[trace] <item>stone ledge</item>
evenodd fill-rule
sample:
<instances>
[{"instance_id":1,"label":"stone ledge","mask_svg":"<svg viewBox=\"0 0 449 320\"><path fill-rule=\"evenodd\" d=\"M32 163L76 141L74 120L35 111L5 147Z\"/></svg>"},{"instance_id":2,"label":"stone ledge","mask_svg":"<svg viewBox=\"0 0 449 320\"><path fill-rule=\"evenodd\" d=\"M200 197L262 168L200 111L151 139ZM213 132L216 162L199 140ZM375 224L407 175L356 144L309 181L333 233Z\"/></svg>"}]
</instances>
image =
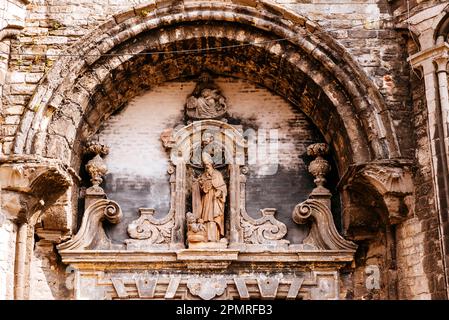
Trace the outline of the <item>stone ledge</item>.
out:
<instances>
[{"instance_id":1,"label":"stone ledge","mask_svg":"<svg viewBox=\"0 0 449 320\"><path fill-rule=\"evenodd\" d=\"M150 265L157 268L165 268L170 265L175 268L173 264L186 263L198 261L209 263L216 262L223 262L237 264L244 264L248 263L257 264L273 263L274 262L282 264L301 263L311 264L318 263L335 264L339 265L353 262L354 251L326 250L316 250L300 251L296 250L276 252L243 253L236 250L222 249L224 250L202 250L182 249L184 250L168 251L163 252L159 250L146 251L104 250L60 250L59 253L62 257L62 261L67 264L77 264L84 267L90 264L98 266L101 264L108 264L104 267L108 269L121 268L125 263L128 267L134 265Z\"/></svg>"}]
</instances>

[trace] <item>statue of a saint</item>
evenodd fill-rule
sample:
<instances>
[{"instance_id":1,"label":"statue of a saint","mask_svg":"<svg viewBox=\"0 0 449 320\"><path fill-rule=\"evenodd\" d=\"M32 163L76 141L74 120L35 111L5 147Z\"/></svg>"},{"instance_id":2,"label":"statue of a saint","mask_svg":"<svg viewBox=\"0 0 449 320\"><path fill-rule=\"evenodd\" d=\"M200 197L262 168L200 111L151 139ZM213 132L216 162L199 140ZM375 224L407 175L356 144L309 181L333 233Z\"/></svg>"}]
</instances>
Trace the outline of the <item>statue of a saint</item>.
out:
<instances>
[{"instance_id":1,"label":"statue of a saint","mask_svg":"<svg viewBox=\"0 0 449 320\"><path fill-rule=\"evenodd\" d=\"M192 189L193 210L195 215L205 226L208 242L219 242L224 236L224 213L227 194L227 188L223 176L219 171L215 169L212 157L207 153L203 151L202 158L205 170L193 184Z\"/></svg>"}]
</instances>

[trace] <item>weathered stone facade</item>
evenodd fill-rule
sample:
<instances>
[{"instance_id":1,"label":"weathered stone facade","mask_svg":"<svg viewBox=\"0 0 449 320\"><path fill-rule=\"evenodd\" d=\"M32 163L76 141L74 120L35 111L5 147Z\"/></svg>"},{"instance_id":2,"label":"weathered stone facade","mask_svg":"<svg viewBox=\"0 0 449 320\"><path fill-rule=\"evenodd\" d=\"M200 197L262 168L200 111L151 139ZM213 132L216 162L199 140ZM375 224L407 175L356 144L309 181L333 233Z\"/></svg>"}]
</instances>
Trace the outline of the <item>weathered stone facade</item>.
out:
<instances>
[{"instance_id":1,"label":"weathered stone facade","mask_svg":"<svg viewBox=\"0 0 449 320\"><path fill-rule=\"evenodd\" d=\"M0 3L0 299L102 299L106 298L211 299L285 298L290 299L448 299L449 290L449 125L448 70L449 48L449 1L357 0L334 1L208 0L153 1L143 0L7 0ZM212 221L186 221L187 213L197 215L199 202L204 209L207 191L195 191L197 180L206 175L206 156L196 166L191 159L177 162L188 151L194 153L195 126L201 124L214 129L223 140L223 153L242 160L221 165L215 161L209 174L222 175L223 185L217 187L224 206L213 214L225 217L220 241L204 241ZM254 163L251 159L253 142L263 151ZM211 80L200 87L202 73L209 72ZM187 108L204 108L196 114Z\"/></svg>"}]
</instances>

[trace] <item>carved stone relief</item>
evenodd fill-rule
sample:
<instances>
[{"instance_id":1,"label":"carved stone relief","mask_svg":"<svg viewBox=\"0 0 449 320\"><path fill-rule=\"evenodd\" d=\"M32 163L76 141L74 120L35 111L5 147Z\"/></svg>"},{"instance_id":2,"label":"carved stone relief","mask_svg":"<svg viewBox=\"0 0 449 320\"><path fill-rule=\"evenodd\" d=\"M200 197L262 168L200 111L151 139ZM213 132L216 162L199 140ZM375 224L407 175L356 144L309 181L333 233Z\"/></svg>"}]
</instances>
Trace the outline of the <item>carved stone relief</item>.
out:
<instances>
[{"instance_id":1,"label":"carved stone relief","mask_svg":"<svg viewBox=\"0 0 449 320\"><path fill-rule=\"evenodd\" d=\"M197 296L204 300L210 300L216 296L220 296L224 293L227 286L226 280L224 279L214 278L216 279L210 278L199 277L197 278L193 277L188 279L186 285L192 295Z\"/></svg>"},{"instance_id":2,"label":"carved stone relief","mask_svg":"<svg viewBox=\"0 0 449 320\"><path fill-rule=\"evenodd\" d=\"M192 94L187 99L185 107L186 114L191 120L213 119L217 119L224 116L227 111L226 99L221 94L219 89L213 82L213 80L209 73L203 72L200 76L197 84Z\"/></svg>"},{"instance_id":3,"label":"carved stone relief","mask_svg":"<svg viewBox=\"0 0 449 320\"><path fill-rule=\"evenodd\" d=\"M372 216L373 218L372 210L360 206L358 193L359 195L360 190L371 190L370 194L376 199L371 200L378 202L377 207L381 208L378 214L384 222L392 225L400 223L412 214L414 200L414 188L412 178L412 163L407 160L380 160L366 164L362 164L351 166L345 175L341 180L340 184L347 198L347 201L344 227L347 234L351 234L353 239L359 239L376 235L370 231L373 225Z\"/></svg>"},{"instance_id":4,"label":"carved stone relief","mask_svg":"<svg viewBox=\"0 0 449 320\"><path fill-rule=\"evenodd\" d=\"M302 244L314 249L329 250L354 250L358 247L353 243L344 239L337 231L333 219L330 204L331 192L323 186L326 181L325 176L330 170L329 163L322 157L328 153L328 146L322 142L308 147L307 151L310 156L317 157L309 164L309 170L315 177L315 182L317 186L312 192L307 200L297 205L294 209L292 216L293 220L299 224L304 224L312 220L314 220L308 235L304 240Z\"/></svg>"},{"instance_id":5,"label":"carved stone relief","mask_svg":"<svg viewBox=\"0 0 449 320\"><path fill-rule=\"evenodd\" d=\"M139 217L126 226L130 238L121 243L115 243L105 233L102 224L105 220L113 224L120 223L122 213L119 204L107 198L100 184L107 169L101 156L107 156L108 148L96 142L88 144L86 150L95 156L85 166L91 177L92 186L86 190L86 206L80 230L72 239L59 245L58 249L64 263L71 265L75 272L73 288L77 299L123 299L132 298L155 299L249 299L253 298L318 299L339 299L339 269L352 263L357 246L341 237L335 228L330 205L331 192L325 187L325 176L331 168L325 157L329 150L326 144L314 144L308 148L308 154L317 158L310 163L309 170L315 177L316 187L305 201L296 206L292 217L295 222L310 226L309 234L302 243L291 244L284 238L288 231L286 225L275 218L276 208L261 208L257 219L246 212L246 184L248 179L247 144L240 127L228 124L222 117L226 114L226 101L208 75L202 75L192 95L187 98L186 113L190 120L175 129L163 130L161 140L169 156L168 167L170 190L170 205L168 213L161 218L156 218L154 208L139 208Z\"/></svg>"},{"instance_id":6,"label":"carved stone relief","mask_svg":"<svg viewBox=\"0 0 449 320\"><path fill-rule=\"evenodd\" d=\"M208 243L207 231L203 223L197 219L194 213L188 213L186 217L188 248L173 245L176 219L176 209L180 205L175 203L170 214L161 219L154 218L154 209L141 209L139 218L127 227L131 239L126 240L126 246L112 243L105 234L101 225L103 220L118 224L122 215L119 205L112 200L98 199L86 209L81 228L74 238L57 247L65 263L70 264L75 271L73 287L76 299L127 299L131 298L150 299L250 299L254 298L275 299L339 299L339 269L352 261L356 245L342 238L335 229L330 209L327 204L330 196L323 184L318 184L320 192L312 193L309 199L297 205L293 214L294 221L298 223L310 222L310 233L302 244L290 244L281 238L287 231L285 226L274 218L275 208L262 209L262 218L252 220L243 209L237 217L235 227L242 226L241 233L228 238L242 242L230 242L230 247L205 246L191 247L191 242ZM238 189L234 190L229 182L230 194L239 195L238 199L244 203L244 198L240 188L244 188L246 167L235 171ZM178 199L175 186L178 166L187 162L177 160L171 168L174 200ZM324 179L324 170L316 169L314 173ZM320 168L326 168L322 159ZM134 272L124 272L123 267ZM312 263L314 272L307 265ZM230 171L236 168L231 166Z\"/></svg>"},{"instance_id":7,"label":"carved stone relief","mask_svg":"<svg viewBox=\"0 0 449 320\"><path fill-rule=\"evenodd\" d=\"M120 273L98 272L83 275L79 275L81 280L79 285L84 285L78 294L78 299L88 299L95 295L97 299L199 299L203 300L220 299L238 299L242 300L257 299L273 299L277 298L290 300L297 299L332 300L339 299L338 283L339 279L338 271L326 271L304 271L293 274L278 273L267 276L261 273L250 273L239 275L227 274L213 277L193 275L184 273L180 273L175 276L166 274L146 273ZM96 292L92 292L93 287L97 288Z\"/></svg>"},{"instance_id":8,"label":"carved stone relief","mask_svg":"<svg viewBox=\"0 0 449 320\"><path fill-rule=\"evenodd\" d=\"M154 217L155 210L151 208L139 208L140 217L128 225L127 231L131 239L124 240L128 249L144 249L149 247L168 248L173 241L173 233L175 218L175 204L173 199L176 199L175 190L175 167L170 164L167 171L170 176L169 182L170 186L171 199L170 208L168 214L164 217L160 219Z\"/></svg>"}]
</instances>

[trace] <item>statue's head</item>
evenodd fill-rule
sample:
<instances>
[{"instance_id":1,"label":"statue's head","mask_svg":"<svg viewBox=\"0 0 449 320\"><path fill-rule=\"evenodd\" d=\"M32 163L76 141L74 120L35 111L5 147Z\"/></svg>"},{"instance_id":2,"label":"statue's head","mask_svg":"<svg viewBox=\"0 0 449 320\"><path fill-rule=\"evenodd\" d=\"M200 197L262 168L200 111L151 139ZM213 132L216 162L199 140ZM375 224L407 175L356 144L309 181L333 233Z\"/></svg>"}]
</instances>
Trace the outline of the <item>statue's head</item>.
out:
<instances>
[{"instance_id":1,"label":"statue's head","mask_svg":"<svg viewBox=\"0 0 449 320\"><path fill-rule=\"evenodd\" d=\"M215 94L214 90L206 88L201 91L201 96L204 98L214 98L216 94Z\"/></svg>"}]
</instances>

